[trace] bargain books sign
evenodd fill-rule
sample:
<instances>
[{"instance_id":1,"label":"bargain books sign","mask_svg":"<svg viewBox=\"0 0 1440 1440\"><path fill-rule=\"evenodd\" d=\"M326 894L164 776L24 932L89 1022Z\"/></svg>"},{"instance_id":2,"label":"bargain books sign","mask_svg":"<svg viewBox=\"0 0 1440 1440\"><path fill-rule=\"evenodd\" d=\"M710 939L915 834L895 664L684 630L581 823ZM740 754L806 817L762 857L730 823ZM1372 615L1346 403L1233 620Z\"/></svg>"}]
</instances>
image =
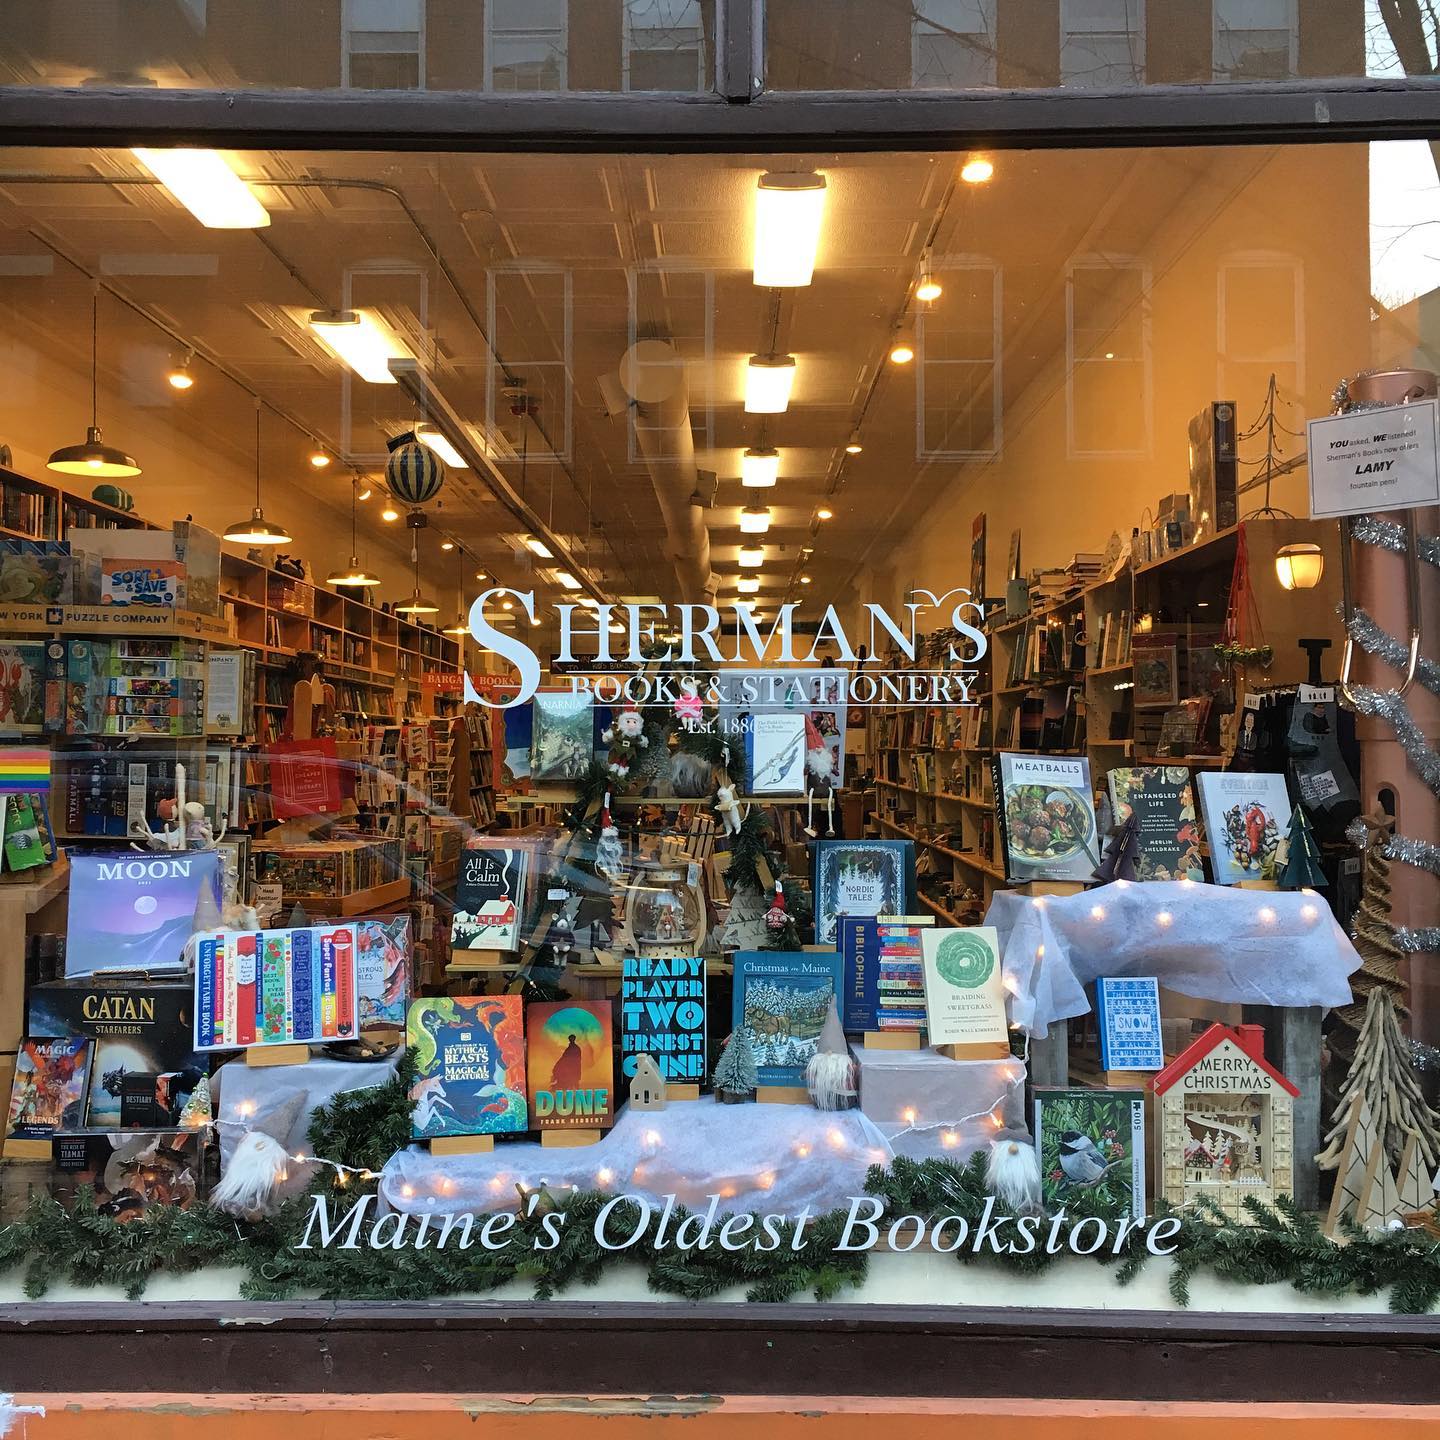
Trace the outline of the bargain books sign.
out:
<instances>
[{"instance_id":1,"label":"bargain books sign","mask_svg":"<svg viewBox=\"0 0 1440 1440\"><path fill-rule=\"evenodd\" d=\"M799 602L784 603L771 621L760 622L748 601L724 606L690 604L558 605L561 639L551 670L586 664L615 674L571 674L572 691L592 694L599 703L664 703L683 694L682 684L696 686L711 702L719 696L725 670L820 664L821 651L841 668L826 672L833 693L825 701L839 705L970 705L980 701L973 689L989 639L980 627L984 611L965 588L940 594L918 589L897 616L875 602L862 605L858 628L847 629L833 605L801 631ZM541 658L517 634L490 622L508 596L532 623L538 619L534 592L495 588L482 593L471 606L468 625L477 644L513 665L518 675L516 694L499 703L476 691L469 697L497 709L528 703L541 685ZM926 669L920 658L923 631L942 626L957 632L939 659L941 668ZM873 659L881 650L897 652L905 668L878 666Z\"/></svg>"}]
</instances>

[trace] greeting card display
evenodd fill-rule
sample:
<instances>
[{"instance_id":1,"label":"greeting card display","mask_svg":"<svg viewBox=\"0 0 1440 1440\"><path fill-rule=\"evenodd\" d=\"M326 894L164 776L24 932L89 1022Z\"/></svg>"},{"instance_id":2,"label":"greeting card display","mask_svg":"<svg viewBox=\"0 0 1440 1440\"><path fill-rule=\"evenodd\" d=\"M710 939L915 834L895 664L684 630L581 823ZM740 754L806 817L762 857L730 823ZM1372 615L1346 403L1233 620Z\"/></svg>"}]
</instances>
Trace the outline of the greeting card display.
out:
<instances>
[{"instance_id":1,"label":"greeting card display","mask_svg":"<svg viewBox=\"0 0 1440 1440\"><path fill-rule=\"evenodd\" d=\"M914 843L907 840L821 841L815 842L813 901L816 941L826 946L838 942L837 918L842 915L865 917L902 915L914 908Z\"/></svg>"},{"instance_id":2,"label":"greeting card display","mask_svg":"<svg viewBox=\"0 0 1440 1440\"><path fill-rule=\"evenodd\" d=\"M289 929L208 932L197 936L195 978L195 1047L202 1052L301 1043L321 1044L354 1039L358 1032L356 958L359 943L354 922Z\"/></svg>"},{"instance_id":3,"label":"greeting card display","mask_svg":"<svg viewBox=\"0 0 1440 1440\"><path fill-rule=\"evenodd\" d=\"M408 1095L412 1105L412 1132L416 1138L521 1132L528 1128L523 1003L519 995L422 998L410 1004L406 1026L408 1046L415 1063L415 1078Z\"/></svg>"},{"instance_id":4,"label":"greeting card display","mask_svg":"<svg viewBox=\"0 0 1440 1440\"><path fill-rule=\"evenodd\" d=\"M508 951L518 949L526 901L526 885L531 853L527 850L485 843L461 850L456 893L456 907L451 924L451 946L456 949Z\"/></svg>"},{"instance_id":5,"label":"greeting card display","mask_svg":"<svg viewBox=\"0 0 1440 1440\"><path fill-rule=\"evenodd\" d=\"M745 1031L751 1044L761 1086L795 1087L804 1085L805 1068L817 1051L819 1038L832 1001L840 995L841 959L839 953L757 951L736 953L734 960L733 1027Z\"/></svg>"},{"instance_id":6,"label":"greeting card display","mask_svg":"<svg viewBox=\"0 0 1440 1440\"><path fill-rule=\"evenodd\" d=\"M221 894L222 857L218 851L72 853L65 972L68 979L108 972L174 972L184 968L186 943L194 931L198 905L202 916L218 917Z\"/></svg>"},{"instance_id":7,"label":"greeting card display","mask_svg":"<svg viewBox=\"0 0 1440 1440\"><path fill-rule=\"evenodd\" d=\"M1277 880L1277 856L1281 837L1287 833L1291 816L1291 805L1284 775L1254 772L1203 772L1199 773L1199 788L1215 883L1229 885L1248 880Z\"/></svg>"},{"instance_id":8,"label":"greeting card display","mask_svg":"<svg viewBox=\"0 0 1440 1440\"><path fill-rule=\"evenodd\" d=\"M626 956L623 962L620 999L622 1075L626 1078L634 1077L639 1056L648 1054L666 1083L700 1084L706 1075L706 961L700 956Z\"/></svg>"},{"instance_id":9,"label":"greeting card display","mask_svg":"<svg viewBox=\"0 0 1440 1440\"><path fill-rule=\"evenodd\" d=\"M527 1008L528 1069L535 1129L607 1129L614 1121L613 1020L610 1001L532 1002Z\"/></svg>"}]
</instances>

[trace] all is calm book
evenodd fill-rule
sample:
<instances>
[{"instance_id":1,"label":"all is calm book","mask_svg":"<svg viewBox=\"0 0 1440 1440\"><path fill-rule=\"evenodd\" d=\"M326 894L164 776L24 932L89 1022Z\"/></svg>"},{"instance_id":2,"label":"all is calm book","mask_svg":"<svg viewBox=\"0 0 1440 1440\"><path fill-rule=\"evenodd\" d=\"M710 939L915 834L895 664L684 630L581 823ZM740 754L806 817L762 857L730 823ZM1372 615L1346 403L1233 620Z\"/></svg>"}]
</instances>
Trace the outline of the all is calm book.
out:
<instances>
[{"instance_id":1,"label":"all is calm book","mask_svg":"<svg viewBox=\"0 0 1440 1440\"><path fill-rule=\"evenodd\" d=\"M1041 1172L1043 1206L1048 1215L1065 1211L1073 1218L1096 1216L1114 1220L1127 1214L1142 1220L1145 1214L1145 1093L1139 1089L1107 1090L1036 1087L1034 1098L1034 1134Z\"/></svg>"},{"instance_id":2,"label":"all is calm book","mask_svg":"<svg viewBox=\"0 0 1440 1440\"><path fill-rule=\"evenodd\" d=\"M1115 767L1108 772L1107 780L1115 823L1118 828L1134 813L1138 825L1135 857L1136 879L1144 881L1162 881L1186 878L1199 882L1204 880L1201 839L1190 772L1186 766Z\"/></svg>"},{"instance_id":3,"label":"all is calm book","mask_svg":"<svg viewBox=\"0 0 1440 1440\"><path fill-rule=\"evenodd\" d=\"M615 1116L613 1007L609 1000L571 1000L555 1002L532 1002L526 1007L529 1086L532 1100L532 1123L534 1129L604 1129L613 1125Z\"/></svg>"},{"instance_id":4,"label":"all is calm book","mask_svg":"<svg viewBox=\"0 0 1440 1440\"><path fill-rule=\"evenodd\" d=\"M838 943L837 918L841 915L861 916L902 915L915 908L915 863L913 842L906 840L820 840L814 845L813 903L816 943L829 946Z\"/></svg>"},{"instance_id":5,"label":"all is calm book","mask_svg":"<svg viewBox=\"0 0 1440 1440\"><path fill-rule=\"evenodd\" d=\"M733 1028L746 1030L754 1052L759 1084L769 1086L803 1086L806 1066L817 1050L819 1037L832 1002L841 994L841 958L838 953L762 951L745 951L734 954Z\"/></svg>"},{"instance_id":6,"label":"all is calm book","mask_svg":"<svg viewBox=\"0 0 1440 1440\"><path fill-rule=\"evenodd\" d=\"M1201 771L1198 776L1201 802L1210 851L1213 877L1217 884L1233 885L1245 880L1276 880L1279 841L1287 835L1291 817L1291 805L1285 777L1277 773Z\"/></svg>"},{"instance_id":7,"label":"all is calm book","mask_svg":"<svg viewBox=\"0 0 1440 1440\"><path fill-rule=\"evenodd\" d=\"M415 1078L408 1095L412 1105L412 1132L415 1138L520 1132L528 1129L523 1001L519 995L420 998L410 1004L406 1027L407 1044L415 1063Z\"/></svg>"},{"instance_id":8,"label":"all is calm book","mask_svg":"<svg viewBox=\"0 0 1440 1440\"><path fill-rule=\"evenodd\" d=\"M1001 752L992 763L997 812L1003 840L1007 878L1017 883L1035 880L1088 882L1100 859L1088 759Z\"/></svg>"},{"instance_id":9,"label":"all is calm book","mask_svg":"<svg viewBox=\"0 0 1440 1440\"><path fill-rule=\"evenodd\" d=\"M518 949L525 908L530 853L527 849L484 842L461 850L456 893L456 907L451 924L451 945L453 949L512 951Z\"/></svg>"}]
</instances>

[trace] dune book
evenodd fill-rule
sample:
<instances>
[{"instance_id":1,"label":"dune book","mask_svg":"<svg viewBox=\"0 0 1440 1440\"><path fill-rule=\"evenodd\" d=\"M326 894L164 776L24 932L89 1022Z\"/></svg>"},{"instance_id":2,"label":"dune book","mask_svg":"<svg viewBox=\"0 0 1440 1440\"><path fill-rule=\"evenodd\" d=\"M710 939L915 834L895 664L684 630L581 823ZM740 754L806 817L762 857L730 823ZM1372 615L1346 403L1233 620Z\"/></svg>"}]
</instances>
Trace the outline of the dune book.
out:
<instances>
[{"instance_id":1,"label":"dune book","mask_svg":"<svg viewBox=\"0 0 1440 1440\"><path fill-rule=\"evenodd\" d=\"M534 1002L527 1006L528 1071L532 1101L532 1123L534 1129L604 1129L615 1123L612 1002L570 1000L554 1002Z\"/></svg>"}]
</instances>

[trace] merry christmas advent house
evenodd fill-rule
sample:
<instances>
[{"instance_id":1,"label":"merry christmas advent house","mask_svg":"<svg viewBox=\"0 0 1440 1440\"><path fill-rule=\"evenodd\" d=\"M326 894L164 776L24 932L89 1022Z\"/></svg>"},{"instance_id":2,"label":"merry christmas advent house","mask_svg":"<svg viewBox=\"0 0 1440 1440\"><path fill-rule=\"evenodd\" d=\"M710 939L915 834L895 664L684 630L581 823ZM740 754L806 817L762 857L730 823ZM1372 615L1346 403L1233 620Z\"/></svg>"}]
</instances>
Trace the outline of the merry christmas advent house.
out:
<instances>
[{"instance_id":1,"label":"merry christmas advent house","mask_svg":"<svg viewBox=\"0 0 1440 1440\"><path fill-rule=\"evenodd\" d=\"M1214 1025L1153 1078L1152 1087L1157 1100L1159 1196L1179 1207L1205 1196L1235 1220L1245 1222L1244 1198L1252 1195L1265 1204L1292 1191L1293 1128L1292 1109L1299 1090L1263 1058L1263 1027Z\"/></svg>"}]
</instances>

